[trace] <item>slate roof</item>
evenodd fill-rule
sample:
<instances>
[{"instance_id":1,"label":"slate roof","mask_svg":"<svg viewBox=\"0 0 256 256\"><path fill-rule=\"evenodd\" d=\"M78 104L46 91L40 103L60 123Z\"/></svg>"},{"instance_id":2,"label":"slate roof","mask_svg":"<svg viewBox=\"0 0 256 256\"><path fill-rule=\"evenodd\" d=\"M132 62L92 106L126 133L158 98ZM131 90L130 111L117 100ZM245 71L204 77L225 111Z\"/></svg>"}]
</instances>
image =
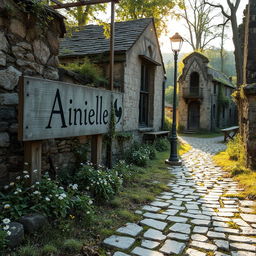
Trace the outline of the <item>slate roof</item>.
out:
<instances>
[{"instance_id":1,"label":"slate roof","mask_svg":"<svg viewBox=\"0 0 256 256\"><path fill-rule=\"evenodd\" d=\"M88 25L83 27L78 31L73 33L71 37L67 37L61 40L60 47L60 52L59 57L72 57L90 55L96 54L105 53L109 52L109 39L105 39L104 33L103 26L95 25ZM147 27L153 20L152 18L145 18L147 19L142 19L123 22L115 22L115 51L121 52L125 52L129 50L139 38L144 31Z\"/></svg>"},{"instance_id":2,"label":"slate roof","mask_svg":"<svg viewBox=\"0 0 256 256\"><path fill-rule=\"evenodd\" d=\"M231 87L234 88L236 87L234 85L230 80L225 74L210 67L208 67L208 74L210 74L213 78L213 80L221 83Z\"/></svg>"}]
</instances>

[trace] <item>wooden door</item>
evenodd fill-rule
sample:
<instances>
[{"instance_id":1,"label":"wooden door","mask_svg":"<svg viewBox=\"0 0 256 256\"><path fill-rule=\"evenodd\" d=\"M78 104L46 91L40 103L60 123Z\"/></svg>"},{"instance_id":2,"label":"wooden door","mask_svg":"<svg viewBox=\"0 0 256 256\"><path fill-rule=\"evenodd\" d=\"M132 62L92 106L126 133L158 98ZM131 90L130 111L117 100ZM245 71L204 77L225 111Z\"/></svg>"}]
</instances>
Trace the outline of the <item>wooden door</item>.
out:
<instances>
[{"instance_id":1,"label":"wooden door","mask_svg":"<svg viewBox=\"0 0 256 256\"><path fill-rule=\"evenodd\" d=\"M196 102L193 102L188 105L188 130L198 130L200 127L200 103Z\"/></svg>"}]
</instances>

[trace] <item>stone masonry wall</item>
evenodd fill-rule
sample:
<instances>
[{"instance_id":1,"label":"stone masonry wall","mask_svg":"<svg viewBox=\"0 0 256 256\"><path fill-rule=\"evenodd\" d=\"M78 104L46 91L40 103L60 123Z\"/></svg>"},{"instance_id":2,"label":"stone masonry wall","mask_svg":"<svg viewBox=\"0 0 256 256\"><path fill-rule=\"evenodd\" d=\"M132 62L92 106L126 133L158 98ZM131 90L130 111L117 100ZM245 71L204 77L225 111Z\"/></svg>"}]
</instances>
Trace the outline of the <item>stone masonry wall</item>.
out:
<instances>
[{"instance_id":1,"label":"stone masonry wall","mask_svg":"<svg viewBox=\"0 0 256 256\"><path fill-rule=\"evenodd\" d=\"M244 67L244 86L240 90L237 97L239 109L240 117L239 123L240 127L240 132L242 136L244 143L246 154L246 160L247 166L255 170L256 170L256 47L255 43L256 39L256 4L254 0L250 0L247 8L245 13L244 26Z\"/></svg>"},{"instance_id":2,"label":"stone masonry wall","mask_svg":"<svg viewBox=\"0 0 256 256\"><path fill-rule=\"evenodd\" d=\"M59 37L63 36L65 29L62 16L52 11L46 10L42 10L45 18L39 13L35 13L36 8L34 9L33 4L30 5L24 4L24 1L4 0L0 2L0 186L13 179L23 168L23 143L19 141L17 137L18 123L17 117L18 111L18 95L19 91L18 84L19 76L24 75L35 76L47 79L59 80L58 61ZM69 139L65 140L54 140L44 141L43 146L43 169L47 169L51 167L51 163L55 166L63 167L58 164L62 162L64 166L70 162L74 161L73 144L78 140L74 139Z\"/></svg>"}]
</instances>

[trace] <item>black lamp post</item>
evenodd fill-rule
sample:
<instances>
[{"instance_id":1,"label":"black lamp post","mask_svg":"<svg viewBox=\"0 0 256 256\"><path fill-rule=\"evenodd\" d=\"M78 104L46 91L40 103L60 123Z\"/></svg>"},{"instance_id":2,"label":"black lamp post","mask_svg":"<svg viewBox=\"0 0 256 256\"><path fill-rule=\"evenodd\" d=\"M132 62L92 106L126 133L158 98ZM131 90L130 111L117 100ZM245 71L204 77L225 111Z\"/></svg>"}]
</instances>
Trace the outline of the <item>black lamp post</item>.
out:
<instances>
[{"instance_id":1,"label":"black lamp post","mask_svg":"<svg viewBox=\"0 0 256 256\"><path fill-rule=\"evenodd\" d=\"M178 54L181 49L184 40L183 39L178 33L174 33L176 34L170 38L171 43L171 47L174 54L174 61L175 65L174 74L174 85L173 104L173 118L171 135L170 140L170 155L169 159L165 161L166 163L174 166L178 166L181 165L181 161L178 156L177 147L177 143L176 116L177 86L177 66Z\"/></svg>"}]
</instances>

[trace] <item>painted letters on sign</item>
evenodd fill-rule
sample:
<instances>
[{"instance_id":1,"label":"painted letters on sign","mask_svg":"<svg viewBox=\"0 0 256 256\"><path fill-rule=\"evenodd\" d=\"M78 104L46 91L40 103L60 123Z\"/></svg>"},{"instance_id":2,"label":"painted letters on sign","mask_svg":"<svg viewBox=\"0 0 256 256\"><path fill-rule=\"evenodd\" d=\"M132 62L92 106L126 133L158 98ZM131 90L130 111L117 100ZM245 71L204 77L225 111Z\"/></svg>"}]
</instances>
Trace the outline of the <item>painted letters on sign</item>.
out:
<instances>
[{"instance_id":1,"label":"painted letters on sign","mask_svg":"<svg viewBox=\"0 0 256 256\"><path fill-rule=\"evenodd\" d=\"M73 137L78 136L100 134L107 133L109 128L111 115L111 102L112 100L116 123L115 127L117 131L122 131L123 101L122 93L116 93L102 89L93 88L84 86L53 81L29 77L24 77L21 87L20 96L20 103L24 103L19 108L22 112L20 116L22 121L21 125L22 127L20 136L24 141L39 140L54 138Z\"/></svg>"}]
</instances>

